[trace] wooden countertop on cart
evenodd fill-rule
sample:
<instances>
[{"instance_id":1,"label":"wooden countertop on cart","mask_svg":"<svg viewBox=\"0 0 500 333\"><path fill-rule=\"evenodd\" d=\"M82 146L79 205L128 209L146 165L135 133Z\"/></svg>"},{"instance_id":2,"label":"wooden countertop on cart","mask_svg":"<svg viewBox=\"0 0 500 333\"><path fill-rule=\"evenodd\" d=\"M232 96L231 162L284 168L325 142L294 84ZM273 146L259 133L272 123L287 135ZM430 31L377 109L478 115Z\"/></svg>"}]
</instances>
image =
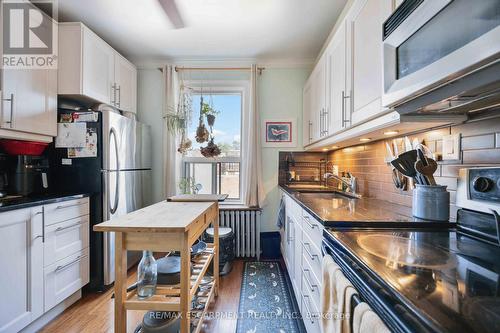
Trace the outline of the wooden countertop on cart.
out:
<instances>
[{"instance_id":1,"label":"wooden countertop on cart","mask_svg":"<svg viewBox=\"0 0 500 333\"><path fill-rule=\"evenodd\" d=\"M158 203L96 225L93 228L94 231L103 232L166 232L184 232L189 230L190 226L210 210L217 208L217 202L171 202L163 201Z\"/></svg>"}]
</instances>

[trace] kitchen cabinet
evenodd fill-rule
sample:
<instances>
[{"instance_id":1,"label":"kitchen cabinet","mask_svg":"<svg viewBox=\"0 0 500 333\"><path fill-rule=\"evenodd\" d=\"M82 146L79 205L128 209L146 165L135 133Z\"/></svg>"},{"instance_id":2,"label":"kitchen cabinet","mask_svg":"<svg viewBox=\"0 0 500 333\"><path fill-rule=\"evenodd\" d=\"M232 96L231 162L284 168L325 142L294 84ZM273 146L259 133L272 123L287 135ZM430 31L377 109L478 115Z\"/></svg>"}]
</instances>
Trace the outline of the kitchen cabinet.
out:
<instances>
[{"instance_id":1,"label":"kitchen cabinet","mask_svg":"<svg viewBox=\"0 0 500 333\"><path fill-rule=\"evenodd\" d=\"M327 101L328 109L331 115L329 123L329 134L335 134L347 127L351 119L346 106L351 92L346 85L346 33L345 24L341 24L332 39L326 51L327 71Z\"/></svg>"},{"instance_id":2,"label":"kitchen cabinet","mask_svg":"<svg viewBox=\"0 0 500 333\"><path fill-rule=\"evenodd\" d=\"M16 332L21 330L76 292L89 282L89 198L72 200L0 213L0 264L3 269L0 279L0 285L10 287L2 289L2 296L0 300L0 332Z\"/></svg>"},{"instance_id":3,"label":"kitchen cabinet","mask_svg":"<svg viewBox=\"0 0 500 333\"><path fill-rule=\"evenodd\" d=\"M136 67L116 51L96 34L83 24L78 22L61 23L59 27L59 65L58 78L59 82L58 93L74 99L81 99L108 104L124 111L136 113L137 85L137 71Z\"/></svg>"},{"instance_id":4,"label":"kitchen cabinet","mask_svg":"<svg viewBox=\"0 0 500 333\"><path fill-rule=\"evenodd\" d=\"M328 125L329 113L326 104L326 57L322 57L313 70L304 88L303 93L304 108L303 111L305 121L307 121L307 127L304 127L309 135L306 144L316 141L328 134Z\"/></svg>"},{"instance_id":5,"label":"kitchen cabinet","mask_svg":"<svg viewBox=\"0 0 500 333\"><path fill-rule=\"evenodd\" d=\"M48 311L80 289L89 282L89 258L88 247L81 251L69 256L44 268L44 311Z\"/></svg>"},{"instance_id":6,"label":"kitchen cabinet","mask_svg":"<svg viewBox=\"0 0 500 333\"><path fill-rule=\"evenodd\" d=\"M319 320L317 317L317 311L320 307L321 276L321 244L324 227L287 194L285 194L286 217L287 223L285 227L286 234L285 243L282 247L285 251L283 255L287 270L291 280L294 293L301 313L308 321L304 320L308 332L316 332L315 329L319 329Z\"/></svg>"},{"instance_id":7,"label":"kitchen cabinet","mask_svg":"<svg viewBox=\"0 0 500 333\"><path fill-rule=\"evenodd\" d=\"M39 317L43 314L43 216L43 211L41 207L36 207L0 213L0 243L4 249L0 253L0 263L2 270L0 277L0 285L2 285L2 294L0 300L0 332L17 332Z\"/></svg>"},{"instance_id":8,"label":"kitchen cabinet","mask_svg":"<svg viewBox=\"0 0 500 333\"><path fill-rule=\"evenodd\" d=\"M347 55L346 61L347 75L347 86L350 90L346 111L351 117L352 124L357 124L385 112L381 105L383 71L382 48L382 25L385 20L392 12L394 5L393 1L383 0L358 0L353 5L346 17Z\"/></svg>"},{"instance_id":9,"label":"kitchen cabinet","mask_svg":"<svg viewBox=\"0 0 500 333\"><path fill-rule=\"evenodd\" d=\"M22 132L44 135L50 137L57 135L57 70L53 69L4 69L2 77L2 115L1 128L22 133L17 133L17 138L22 139L23 135ZM50 141L50 139L44 141Z\"/></svg>"},{"instance_id":10,"label":"kitchen cabinet","mask_svg":"<svg viewBox=\"0 0 500 333\"><path fill-rule=\"evenodd\" d=\"M0 137L21 140L30 140L48 142L52 142L52 137L57 135L57 69L9 69L1 68L0 89ZM2 32L0 26L0 56L3 56L2 49ZM57 24L51 21L51 24Z\"/></svg>"},{"instance_id":11,"label":"kitchen cabinet","mask_svg":"<svg viewBox=\"0 0 500 333\"><path fill-rule=\"evenodd\" d=\"M135 66L122 56L115 53L115 59L114 63L115 67L114 71L115 75L115 94L114 99L116 107L123 111L132 112L136 112L137 80L137 70Z\"/></svg>"},{"instance_id":12,"label":"kitchen cabinet","mask_svg":"<svg viewBox=\"0 0 500 333\"><path fill-rule=\"evenodd\" d=\"M313 141L313 128L312 130L313 123L313 119L311 119L311 113L313 108L312 105L313 99L312 92L313 94L312 87L312 80L308 80L305 85L303 91L303 145L305 146L309 144Z\"/></svg>"}]
</instances>

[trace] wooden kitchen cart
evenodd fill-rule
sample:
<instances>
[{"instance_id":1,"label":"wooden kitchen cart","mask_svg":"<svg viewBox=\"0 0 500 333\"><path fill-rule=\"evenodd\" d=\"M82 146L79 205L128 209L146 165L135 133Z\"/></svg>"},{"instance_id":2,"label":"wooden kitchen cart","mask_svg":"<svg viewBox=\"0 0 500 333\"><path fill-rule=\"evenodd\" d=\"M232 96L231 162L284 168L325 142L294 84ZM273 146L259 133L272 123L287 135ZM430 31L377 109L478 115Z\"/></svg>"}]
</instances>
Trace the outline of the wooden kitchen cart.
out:
<instances>
[{"instance_id":1,"label":"wooden kitchen cart","mask_svg":"<svg viewBox=\"0 0 500 333\"><path fill-rule=\"evenodd\" d=\"M218 294L219 280L219 255L218 204L214 202L161 202L106 222L94 226L94 231L115 233L115 311L114 332L119 333L126 333L127 310L179 311L181 315L181 333L199 332L209 305ZM127 293L127 250L136 251L148 250L159 252L179 251L181 256L181 281L179 285L173 286L164 286L158 285L154 296L146 299L139 299L135 291ZM192 260L190 252L191 246L211 224L214 228L214 243L207 244L207 250ZM213 280L208 288L198 291L199 286L209 266L213 260ZM198 310L191 310L191 300L196 295L204 307Z\"/></svg>"}]
</instances>

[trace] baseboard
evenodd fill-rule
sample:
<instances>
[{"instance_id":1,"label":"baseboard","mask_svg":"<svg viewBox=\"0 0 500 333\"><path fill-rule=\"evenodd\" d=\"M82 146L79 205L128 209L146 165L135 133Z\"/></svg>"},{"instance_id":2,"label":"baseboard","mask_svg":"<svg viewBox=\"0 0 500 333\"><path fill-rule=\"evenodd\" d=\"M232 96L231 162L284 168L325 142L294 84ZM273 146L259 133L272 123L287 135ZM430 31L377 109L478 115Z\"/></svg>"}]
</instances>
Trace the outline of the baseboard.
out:
<instances>
[{"instance_id":1,"label":"baseboard","mask_svg":"<svg viewBox=\"0 0 500 333\"><path fill-rule=\"evenodd\" d=\"M37 332L45 326L69 307L80 299L81 299L82 295L81 289L76 292L60 303L36 320L19 332L22 333L33 333Z\"/></svg>"}]
</instances>

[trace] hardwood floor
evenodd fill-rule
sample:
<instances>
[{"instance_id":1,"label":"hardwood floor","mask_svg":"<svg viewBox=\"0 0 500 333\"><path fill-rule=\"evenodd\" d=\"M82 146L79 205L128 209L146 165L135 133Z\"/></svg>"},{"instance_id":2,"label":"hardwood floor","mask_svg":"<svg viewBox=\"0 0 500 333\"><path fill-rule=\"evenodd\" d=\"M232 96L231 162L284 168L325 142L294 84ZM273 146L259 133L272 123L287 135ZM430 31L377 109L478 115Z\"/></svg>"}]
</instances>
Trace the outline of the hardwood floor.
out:
<instances>
[{"instance_id":1,"label":"hardwood floor","mask_svg":"<svg viewBox=\"0 0 500 333\"><path fill-rule=\"evenodd\" d=\"M39 332L48 333L73 333L90 332L94 333L109 332L113 332L114 307L114 303L111 297L113 290L109 290L104 293L86 295L47 325ZM235 316L238 310L242 276L244 264L245 260L235 260L233 264L233 269L229 274L221 278L219 292L216 302L211 305L209 312L213 315L207 319L202 331L205 333L217 333L221 332L228 333L235 332L237 320ZM128 311L127 322L127 332L133 332L137 325L142 319L144 311ZM133 283L136 279L136 274L134 269L129 271L128 280L129 285Z\"/></svg>"}]
</instances>

